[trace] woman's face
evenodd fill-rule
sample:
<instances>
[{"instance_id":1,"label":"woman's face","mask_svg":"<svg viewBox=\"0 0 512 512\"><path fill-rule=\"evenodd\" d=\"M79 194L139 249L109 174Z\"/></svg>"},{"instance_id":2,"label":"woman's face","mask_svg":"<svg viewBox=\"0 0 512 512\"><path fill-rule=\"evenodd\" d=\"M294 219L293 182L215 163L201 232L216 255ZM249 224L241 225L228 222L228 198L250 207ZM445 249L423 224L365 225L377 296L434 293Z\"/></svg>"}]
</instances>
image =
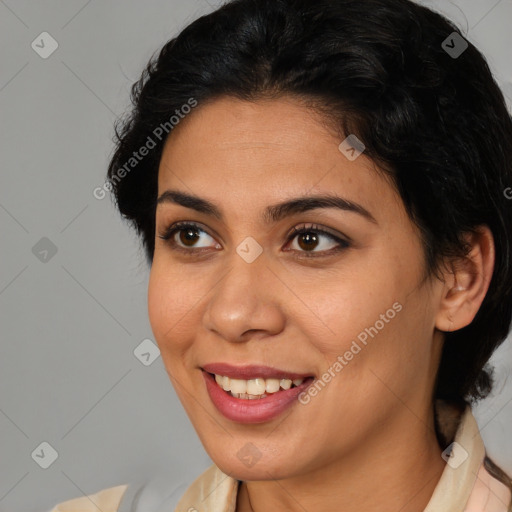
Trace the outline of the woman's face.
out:
<instances>
[{"instance_id":1,"label":"woman's face","mask_svg":"<svg viewBox=\"0 0 512 512\"><path fill-rule=\"evenodd\" d=\"M165 146L159 170L155 252L149 280L148 301L150 323L171 381L206 450L221 470L242 480L264 480L301 474L367 453L373 456L384 442L416 430L431 409L431 394L442 340L434 333L442 286L438 281L424 281L424 259L419 236L392 184L378 173L369 157L337 146L342 142L302 105L291 98L250 103L227 97L198 107L174 129ZM195 226L182 226L165 240L160 237L177 221ZM221 385L255 396L232 397ZM297 375L306 380L285 390ZM328 203L312 199L328 196L339 201ZM217 384L211 373L219 374Z\"/></svg>"}]
</instances>

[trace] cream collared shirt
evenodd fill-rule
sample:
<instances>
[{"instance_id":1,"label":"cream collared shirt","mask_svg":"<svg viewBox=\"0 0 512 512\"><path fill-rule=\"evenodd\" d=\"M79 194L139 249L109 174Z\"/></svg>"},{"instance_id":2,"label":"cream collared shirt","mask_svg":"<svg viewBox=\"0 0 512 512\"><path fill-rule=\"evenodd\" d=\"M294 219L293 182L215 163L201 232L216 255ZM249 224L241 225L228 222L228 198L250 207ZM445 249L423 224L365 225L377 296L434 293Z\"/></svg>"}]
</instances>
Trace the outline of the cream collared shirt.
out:
<instances>
[{"instance_id":1,"label":"cream collared shirt","mask_svg":"<svg viewBox=\"0 0 512 512\"><path fill-rule=\"evenodd\" d=\"M485 448L475 419L469 405L462 416L461 421L455 435L452 451L441 477L424 512L512 512L511 493L505 485L491 475L484 467ZM179 500L174 512L235 512L239 481L225 474L213 464L194 481ZM134 493L129 491L129 485L122 485L102 490L97 493L63 502L58 505L49 512L158 512L151 510L142 510L134 501Z\"/></svg>"}]
</instances>

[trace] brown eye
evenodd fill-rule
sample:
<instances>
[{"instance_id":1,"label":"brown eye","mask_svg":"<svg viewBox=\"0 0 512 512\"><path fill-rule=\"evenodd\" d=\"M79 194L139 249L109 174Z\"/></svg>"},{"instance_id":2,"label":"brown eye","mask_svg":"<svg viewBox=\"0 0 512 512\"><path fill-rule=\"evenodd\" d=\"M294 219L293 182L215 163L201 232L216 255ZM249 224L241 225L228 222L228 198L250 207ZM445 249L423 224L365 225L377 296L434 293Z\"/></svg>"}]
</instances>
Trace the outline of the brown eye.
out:
<instances>
[{"instance_id":1,"label":"brown eye","mask_svg":"<svg viewBox=\"0 0 512 512\"><path fill-rule=\"evenodd\" d=\"M318 237L315 233L311 232L306 232L298 235L298 243L301 248L307 251L315 248L318 244Z\"/></svg>"},{"instance_id":2,"label":"brown eye","mask_svg":"<svg viewBox=\"0 0 512 512\"><path fill-rule=\"evenodd\" d=\"M297 251L302 256L321 256L326 253L329 255L332 253L349 247L350 243L324 230L318 228L314 225L308 227L304 226L300 228L295 228L288 239L293 241L297 239L297 248L291 248ZM333 243L323 242L324 239L330 240ZM316 250L319 246L320 250Z\"/></svg>"},{"instance_id":3,"label":"brown eye","mask_svg":"<svg viewBox=\"0 0 512 512\"><path fill-rule=\"evenodd\" d=\"M351 243L331 233L330 233L313 225L308 227L294 228L288 239L290 241L297 239L297 246L292 248L293 252L297 253L299 257L314 257L329 256L334 253L345 249L351 246ZM158 235L161 239L168 241L172 249L192 255L210 247L212 247L212 241L215 249L221 249L220 244L216 243L214 238L198 225L190 222L178 222L165 229L164 232ZM210 239L201 244L201 237L205 237Z\"/></svg>"},{"instance_id":4,"label":"brown eye","mask_svg":"<svg viewBox=\"0 0 512 512\"><path fill-rule=\"evenodd\" d=\"M210 235L196 224L182 222L184 223L176 223L167 228L159 237L164 240L169 241L174 248L187 251L187 248L194 249L200 249L212 246L212 240L216 248L220 247ZM201 241L201 235L203 238L208 238L211 240L208 244L208 240L200 246L196 243Z\"/></svg>"},{"instance_id":5,"label":"brown eye","mask_svg":"<svg viewBox=\"0 0 512 512\"><path fill-rule=\"evenodd\" d=\"M181 243L186 246L193 246L196 241L197 241L198 237L198 232L199 230L195 227L192 227L184 229L184 228L177 230L179 234L179 238Z\"/></svg>"}]
</instances>

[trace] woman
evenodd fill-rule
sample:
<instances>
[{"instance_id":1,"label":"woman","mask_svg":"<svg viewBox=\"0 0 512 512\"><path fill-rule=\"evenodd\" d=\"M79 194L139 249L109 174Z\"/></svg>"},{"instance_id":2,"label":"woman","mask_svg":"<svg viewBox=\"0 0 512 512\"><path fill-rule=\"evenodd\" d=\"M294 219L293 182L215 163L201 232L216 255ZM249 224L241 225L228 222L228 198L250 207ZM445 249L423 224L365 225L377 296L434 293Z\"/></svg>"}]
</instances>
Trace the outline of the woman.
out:
<instances>
[{"instance_id":1,"label":"woman","mask_svg":"<svg viewBox=\"0 0 512 512\"><path fill-rule=\"evenodd\" d=\"M107 174L118 208L140 234L151 269L148 292L149 320L171 381L213 464L183 494L176 511L238 512L280 510L442 512L511 511L511 478L488 458L470 406L490 392L493 383L486 362L508 334L512 312L512 269L510 265L512 210L506 191L512 184L512 123L501 94L482 55L443 17L408 0L235 0L190 24L152 59L132 92L134 109L117 131L117 145ZM79 510L129 510L126 484L56 506L55 511Z\"/></svg>"}]
</instances>

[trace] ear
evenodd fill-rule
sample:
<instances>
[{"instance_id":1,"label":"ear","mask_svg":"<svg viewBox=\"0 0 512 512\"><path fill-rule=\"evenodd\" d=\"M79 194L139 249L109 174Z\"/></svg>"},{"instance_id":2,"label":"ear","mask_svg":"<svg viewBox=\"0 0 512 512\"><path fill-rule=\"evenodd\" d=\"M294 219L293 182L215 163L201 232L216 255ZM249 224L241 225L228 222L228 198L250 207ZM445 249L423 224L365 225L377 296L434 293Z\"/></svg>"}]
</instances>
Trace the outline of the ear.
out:
<instances>
[{"instance_id":1,"label":"ear","mask_svg":"<svg viewBox=\"0 0 512 512\"><path fill-rule=\"evenodd\" d=\"M470 324L476 315L485 297L493 274L495 258L495 248L492 233L487 226L479 226L474 233L467 233L465 237L467 244L472 248L466 257L449 263L448 268L444 275L444 285L439 310L436 316L436 329L447 332L458 330Z\"/></svg>"}]
</instances>

